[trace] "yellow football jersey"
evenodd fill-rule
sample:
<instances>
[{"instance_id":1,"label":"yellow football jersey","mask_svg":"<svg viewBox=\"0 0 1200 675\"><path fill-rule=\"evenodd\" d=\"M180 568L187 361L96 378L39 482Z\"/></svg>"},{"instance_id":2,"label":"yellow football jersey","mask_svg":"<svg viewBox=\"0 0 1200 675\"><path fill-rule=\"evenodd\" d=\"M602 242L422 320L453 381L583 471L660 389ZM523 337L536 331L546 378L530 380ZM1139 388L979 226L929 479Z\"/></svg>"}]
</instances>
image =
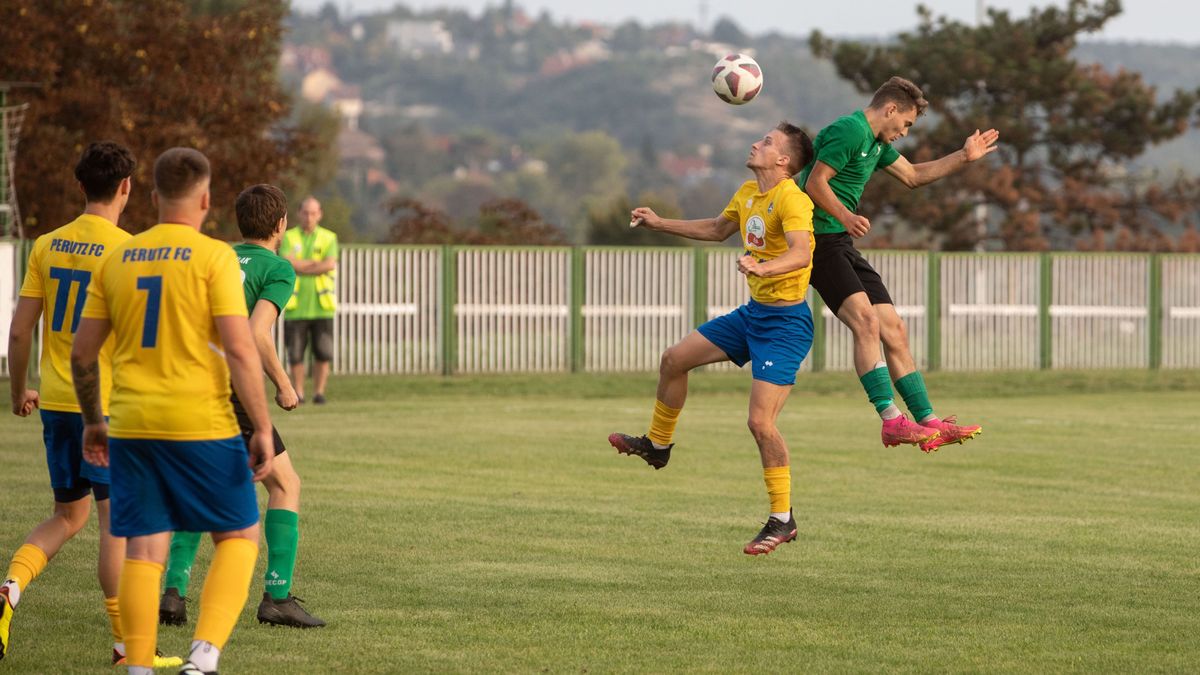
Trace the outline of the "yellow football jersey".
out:
<instances>
[{"instance_id":1,"label":"yellow football jersey","mask_svg":"<svg viewBox=\"0 0 1200 675\"><path fill-rule=\"evenodd\" d=\"M132 236L103 217L85 214L70 223L40 237L34 242L20 296L43 299L40 399L42 409L61 412L80 412L73 385L70 362L72 344L88 289L96 271L116 247ZM111 385L111 360L113 341L109 339L102 348L99 357L102 407L107 415Z\"/></svg>"},{"instance_id":2,"label":"yellow football jersey","mask_svg":"<svg viewBox=\"0 0 1200 675\"><path fill-rule=\"evenodd\" d=\"M165 440L217 440L240 434L230 403L230 376L213 316L247 316L239 266L233 248L181 224L160 224L124 242L102 265L89 289L83 317L110 319L115 341L109 434L116 438L147 438Z\"/></svg>"},{"instance_id":3,"label":"yellow football jersey","mask_svg":"<svg viewBox=\"0 0 1200 675\"><path fill-rule=\"evenodd\" d=\"M739 223L744 251L762 261L775 259L787 252L788 248L784 232L805 231L810 233L809 239L810 255L815 246L815 240L811 234L813 230L813 201L791 180L784 180L765 193L758 193L757 181L751 180L743 184L730 201L723 213L724 218ZM806 297L812 265L785 275L770 278L747 276L753 300L764 303L801 300Z\"/></svg>"}]
</instances>

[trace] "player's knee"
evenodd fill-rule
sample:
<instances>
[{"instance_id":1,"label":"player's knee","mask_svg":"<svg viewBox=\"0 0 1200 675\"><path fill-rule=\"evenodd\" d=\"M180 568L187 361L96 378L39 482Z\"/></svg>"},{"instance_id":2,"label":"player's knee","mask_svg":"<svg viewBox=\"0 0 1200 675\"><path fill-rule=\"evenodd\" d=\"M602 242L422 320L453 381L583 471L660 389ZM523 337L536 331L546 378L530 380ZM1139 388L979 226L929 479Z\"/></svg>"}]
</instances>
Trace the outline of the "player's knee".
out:
<instances>
[{"instance_id":1,"label":"player's knee","mask_svg":"<svg viewBox=\"0 0 1200 675\"><path fill-rule=\"evenodd\" d=\"M659 370L661 374L674 374L679 372L682 366L679 356L677 347L670 347L663 352L660 359L660 365Z\"/></svg>"},{"instance_id":2,"label":"player's knee","mask_svg":"<svg viewBox=\"0 0 1200 675\"><path fill-rule=\"evenodd\" d=\"M298 496L301 488L301 481L299 475L294 471L277 471L272 475L272 479L267 486L269 492L274 492L281 495L294 496Z\"/></svg>"},{"instance_id":3,"label":"player's knee","mask_svg":"<svg viewBox=\"0 0 1200 675\"><path fill-rule=\"evenodd\" d=\"M878 342L880 335L880 323L872 308L868 307L865 311L855 311L848 314L846 323L856 338L861 339L869 339Z\"/></svg>"},{"instance_id":4,"label":"player's knee","mask_svg":"<svg viewBox=\"0 0 1200 675\"><path fill-rule=\"evenodd\" d=\"M908 342L907 328L903 320L897 316L885 319L880 322L879 327L880 337L884 344L890 348L902 348L906 346Z\"/></svg>"},{"instance_id":5,"label":"player's knee","mask_svg":"<svg viewBox=\"0 0 1200 675\"><path fill-rule=\"evenodd\" d=\"M748 419L747 425L756 442L760 442L766 439L773 437L777 432L775 421L765 416L755 415L751 415Z\"/></svg>"}]
</instances>

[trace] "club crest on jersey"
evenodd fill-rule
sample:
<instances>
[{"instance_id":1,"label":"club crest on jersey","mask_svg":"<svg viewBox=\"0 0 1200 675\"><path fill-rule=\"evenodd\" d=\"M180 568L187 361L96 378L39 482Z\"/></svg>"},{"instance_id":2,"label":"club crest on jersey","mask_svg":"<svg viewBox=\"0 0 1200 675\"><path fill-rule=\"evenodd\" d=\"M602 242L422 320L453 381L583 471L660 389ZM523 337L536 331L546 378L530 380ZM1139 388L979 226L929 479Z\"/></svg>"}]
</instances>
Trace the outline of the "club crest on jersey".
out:
<instances>
[{"instance_id":1,"label":"club crest on jersey","mask_svg":"<svg viewBox=\"0 0 1200 675\"><path fill-rule=\"evenodd\" d=\"M764 249L766 245L765 238L765 222L759 215L753 215L747 222L745 228L745 244L747 248Z\"/></svg>"}]
</instances>

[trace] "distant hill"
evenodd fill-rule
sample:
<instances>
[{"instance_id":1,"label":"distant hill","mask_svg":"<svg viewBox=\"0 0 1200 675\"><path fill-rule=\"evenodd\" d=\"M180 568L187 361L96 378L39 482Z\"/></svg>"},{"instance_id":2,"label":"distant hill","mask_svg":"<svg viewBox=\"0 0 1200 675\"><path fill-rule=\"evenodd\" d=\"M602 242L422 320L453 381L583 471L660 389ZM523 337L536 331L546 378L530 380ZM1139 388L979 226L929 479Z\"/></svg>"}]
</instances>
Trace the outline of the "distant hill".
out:
<instances>
[{"instance_id":1,"label":"distant hill","mask_svg":"<svg viewBox=\"0 0 1200 675\"><path fill-rule=\"evenodd\" d=\"M620 143L633 197L647 189L679 193L679 188L703 179L708 188L695 190L681 205L686 215L706 214L717 200L703 195L726 193L745 178L741 165L749 144L784 118L815 132L837 117L863 105L865 97L837 76L830 64L812 57L805 38L781 35L745 36L726 23L723 37L745 43L719 42L684 25L581 26L555 23L548 17L531 18L509 3L477 16L446 10L417 13L404 7L343 21L327 10L319 16L295 14L290 18L290 49L305 50L310 62L292 63L290 76L299 82L315 64L327 69L357 96L356 140L378 139L384 161L341 188L361 219L377 231L385 217L379 206L383 191L449 195L448 175L467 176L488 190L524 179L500 180L545 139L589 131L601 131ZM1080 61L1139 72L1165 95L1177 88L1200 86L1200 48L1087 41L1075 50ZM711 93L709 75L717 58L732 51L751 52L765 70L765 91L748 106L725 105ZM1200 131L1152 150L1137 161L1167 177L1181 171L1200 176ZM534 205L562 221L579 217L531 197ZM375 191L364 187L364 176L375 176ZM418 152L417 159L396 154Z\"/></svg>"}]
</instances>

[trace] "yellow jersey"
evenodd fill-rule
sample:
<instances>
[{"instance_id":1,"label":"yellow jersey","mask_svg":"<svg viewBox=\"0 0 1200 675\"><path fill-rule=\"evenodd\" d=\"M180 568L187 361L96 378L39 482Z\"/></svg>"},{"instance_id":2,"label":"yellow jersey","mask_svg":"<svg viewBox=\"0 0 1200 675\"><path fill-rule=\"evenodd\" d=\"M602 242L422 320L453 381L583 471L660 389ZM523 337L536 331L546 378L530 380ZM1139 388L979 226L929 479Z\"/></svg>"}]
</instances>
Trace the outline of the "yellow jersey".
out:
<instances>
[{"instance_id":1,"label":"yellow jersey","mask_svg":"<svg viewBox=\"0 0 1200 675\"><path fill-rule=\"evenodd\" d=\"M738 222L745 252L762 261L775 259L788 252L785 232L809 231L810 257L815 245L813 233L813 201L791 180L785 180L766 192L759 194L756 180L750 180L743 184L733 197L722 214L728 220ZM763 303L803 300L807 292L812 265L810 260L809 265L802 269L776 277L747 276L752 298Z\"/></svg>"},{"instance_id":2,"label":"yellow jersey","mask_svg":"<svg viewBox=\"0 0 1200 675\"><path fill-rule=\"evenodd\" d=\"M92 282L82 316L110 320L115 341L112 363L113 377L109 434L114 438L176 440L216 440L234 437L240 433L230 402L230 376L213 316L247 316L239 264L232 248L183 224L159 224L123 243L105 260Z\"/></svg>"},{"instance_id":3,"label":"yellow jersey","mask_svg":"<svg viewBox=\"0 0 1200 675\"><path fill-rule=\"evenodd\" d=\"M20 293L22 297L34 298L43 300L40 398L40 406L45 410L80 413L71 375L70 356L73 340L89 287L96 271L117 246L132 236L103 217L84 213L70 223L39 237L35 242L29 257L27 271ZM103 411L108 412L111 383L111 359L114 341L110 338L102 347L99 357L101 402Z\"/></svg>"}]
</instances>

